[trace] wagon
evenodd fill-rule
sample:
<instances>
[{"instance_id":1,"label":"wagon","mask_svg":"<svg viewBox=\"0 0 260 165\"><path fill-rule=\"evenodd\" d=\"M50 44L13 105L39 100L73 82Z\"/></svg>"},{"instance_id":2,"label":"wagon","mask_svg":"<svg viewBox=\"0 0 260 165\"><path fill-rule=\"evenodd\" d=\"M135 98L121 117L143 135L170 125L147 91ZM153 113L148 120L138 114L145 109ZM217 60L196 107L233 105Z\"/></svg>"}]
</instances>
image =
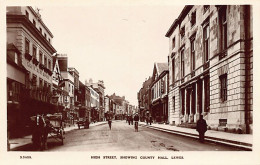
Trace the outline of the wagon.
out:
<instances>
[{"instance_id":1,"label":"wagon","mask_svg":"<svg viewBox=\"0 0 260 165\"><path fill-rule=\"evenodd\" d=\"M31 119L33 123L33 128L32 140L33 144L37 149L44 150L47 146L47 140L48 138L52 138L58 141L63 145L64 143L64 130L63 126L62 115L60 114L49 114L45 116L42 115L32 116Z\"/></svg>"},{"instance_id":2,"label":"wagon","mask_svg":"<svg viewBox=\"0 0 260 165\"><path fill-rule=\"evenodd\" d=\"M65 140L64 133L65 133L64 130L63 126L62 115L60 114L54 114L50 115L47 115L46 117L48 121L49 119L49 124L47 124L48 130L48 138L52 138L60 142L61 142L62 146L64 143L64 138Z\"/></svg>"}]
</instances>

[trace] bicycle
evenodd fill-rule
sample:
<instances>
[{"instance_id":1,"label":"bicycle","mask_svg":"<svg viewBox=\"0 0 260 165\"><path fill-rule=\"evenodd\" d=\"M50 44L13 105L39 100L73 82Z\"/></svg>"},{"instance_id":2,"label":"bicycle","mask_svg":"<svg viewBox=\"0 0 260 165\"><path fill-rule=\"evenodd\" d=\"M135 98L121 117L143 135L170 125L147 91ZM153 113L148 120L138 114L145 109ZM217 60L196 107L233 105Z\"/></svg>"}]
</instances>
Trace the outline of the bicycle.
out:
<instances>
[{"instance_id":1,"label":"bicycle","mask_svg":"<svg viewBox=\"0 0 260 165\"><path fill-rule=\"evenodd\" d=\"M135 132L138 132L138 121L135 121Z\"/></svg>"}]
</instances>

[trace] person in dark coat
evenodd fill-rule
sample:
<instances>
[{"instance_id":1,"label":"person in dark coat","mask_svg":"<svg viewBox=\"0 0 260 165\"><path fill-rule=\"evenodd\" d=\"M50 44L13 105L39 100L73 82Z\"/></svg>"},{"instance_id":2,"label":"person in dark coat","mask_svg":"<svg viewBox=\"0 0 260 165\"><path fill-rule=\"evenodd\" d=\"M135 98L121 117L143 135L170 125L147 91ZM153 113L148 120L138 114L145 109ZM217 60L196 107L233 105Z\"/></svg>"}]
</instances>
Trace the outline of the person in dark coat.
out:
<instances>
[{"instance_id":1,"label":"person in dark coat","mask_svg":"<svg viewBox=\"0 0 260 165\"><path fill-rule=\"evenodd\" d=\"M108 124L111 131L112 123L112 119L110 118L108 120Z\"/></svg>"},{"instance_id":2,"label":"person in dark coat","mask_svg":"<svg viewBox=\"0 0 260 165\"><path fill-rule=\"evenodd\" d=\"M199 134L199 138L200 142L204 143L202 142L204 142L204 137L205 133L207 130L207 125L206 120L203 119L203 115L200 115L200 118L197 122L197 124L196 129Z\"/></svg>"},{"instance_id":3,"label":"person in dark coat","mask_svg":"<svg viewBox=\"0 0 260 165\"><path fill-rule=\"evenodd\" d=\"M150 126L153 120L151 115L149 118Z\"/></svg>"}]
</instances>

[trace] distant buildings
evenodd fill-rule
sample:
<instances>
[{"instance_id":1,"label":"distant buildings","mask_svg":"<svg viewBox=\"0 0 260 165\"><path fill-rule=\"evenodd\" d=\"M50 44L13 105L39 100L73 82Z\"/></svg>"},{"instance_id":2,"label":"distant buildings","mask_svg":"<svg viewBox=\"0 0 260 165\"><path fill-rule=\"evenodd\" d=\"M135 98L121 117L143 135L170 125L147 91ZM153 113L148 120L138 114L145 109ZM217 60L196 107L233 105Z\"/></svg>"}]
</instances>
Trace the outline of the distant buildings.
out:
<instances>
[{"instance_id":1,"label":"distant buildings","mask_svg":"<svg viewBox=\"0 0 260 165\"><path fill-rule=\"evenodd\" d=\"M30 124L31 124L30 117L40 114L57 113L61 113L66 124L71 125L75 124L80 119L87 119L90 121L101 121L105 120L105 113L110 113L113 117L118 110L125 114L128 107L125 101L119 109L119 104L110 99L105 101L105 89L104 80L99 80L96 84L92 80L83 84L79 79L80 74L75 67L69 67L68 62L68 55L57 53L55 49L52 45L53 34L44 23L38 10L35 10L29 6L18 7L6 7L7 39L7 103L8 137L20 136L31 133Z\"/></svg>"}]
</instances>

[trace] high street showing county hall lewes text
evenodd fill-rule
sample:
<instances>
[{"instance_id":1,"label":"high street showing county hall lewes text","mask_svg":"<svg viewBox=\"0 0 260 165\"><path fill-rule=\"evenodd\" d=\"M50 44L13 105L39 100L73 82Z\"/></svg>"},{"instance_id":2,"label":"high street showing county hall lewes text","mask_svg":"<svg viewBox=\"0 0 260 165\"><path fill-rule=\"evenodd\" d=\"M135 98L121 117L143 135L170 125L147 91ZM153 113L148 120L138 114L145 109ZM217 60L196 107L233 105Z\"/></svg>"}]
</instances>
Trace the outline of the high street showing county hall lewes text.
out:
<instances>
[{"instance_id":1,"label":"high street showing county hall lewes text","mask_svg":"<svg viewBox=\"0 0 260 165\"><path fill-rule=\"evenodd\" d=\"M70 151L166 151L170 152L183 151L252 151L253 135L253 48L252 5L188 5L184 6L160 6L156 7L146 6L120 6L54 7L6 6L6 27L7 39L6 43L7 75L7 151L39 151L43 152ZM58 9L60 13L56 18L52 16ZM122 155L116 159L128 159ZM70 19L75 22L69 23L65 20Z\"/></svg>"}]
</instances>

